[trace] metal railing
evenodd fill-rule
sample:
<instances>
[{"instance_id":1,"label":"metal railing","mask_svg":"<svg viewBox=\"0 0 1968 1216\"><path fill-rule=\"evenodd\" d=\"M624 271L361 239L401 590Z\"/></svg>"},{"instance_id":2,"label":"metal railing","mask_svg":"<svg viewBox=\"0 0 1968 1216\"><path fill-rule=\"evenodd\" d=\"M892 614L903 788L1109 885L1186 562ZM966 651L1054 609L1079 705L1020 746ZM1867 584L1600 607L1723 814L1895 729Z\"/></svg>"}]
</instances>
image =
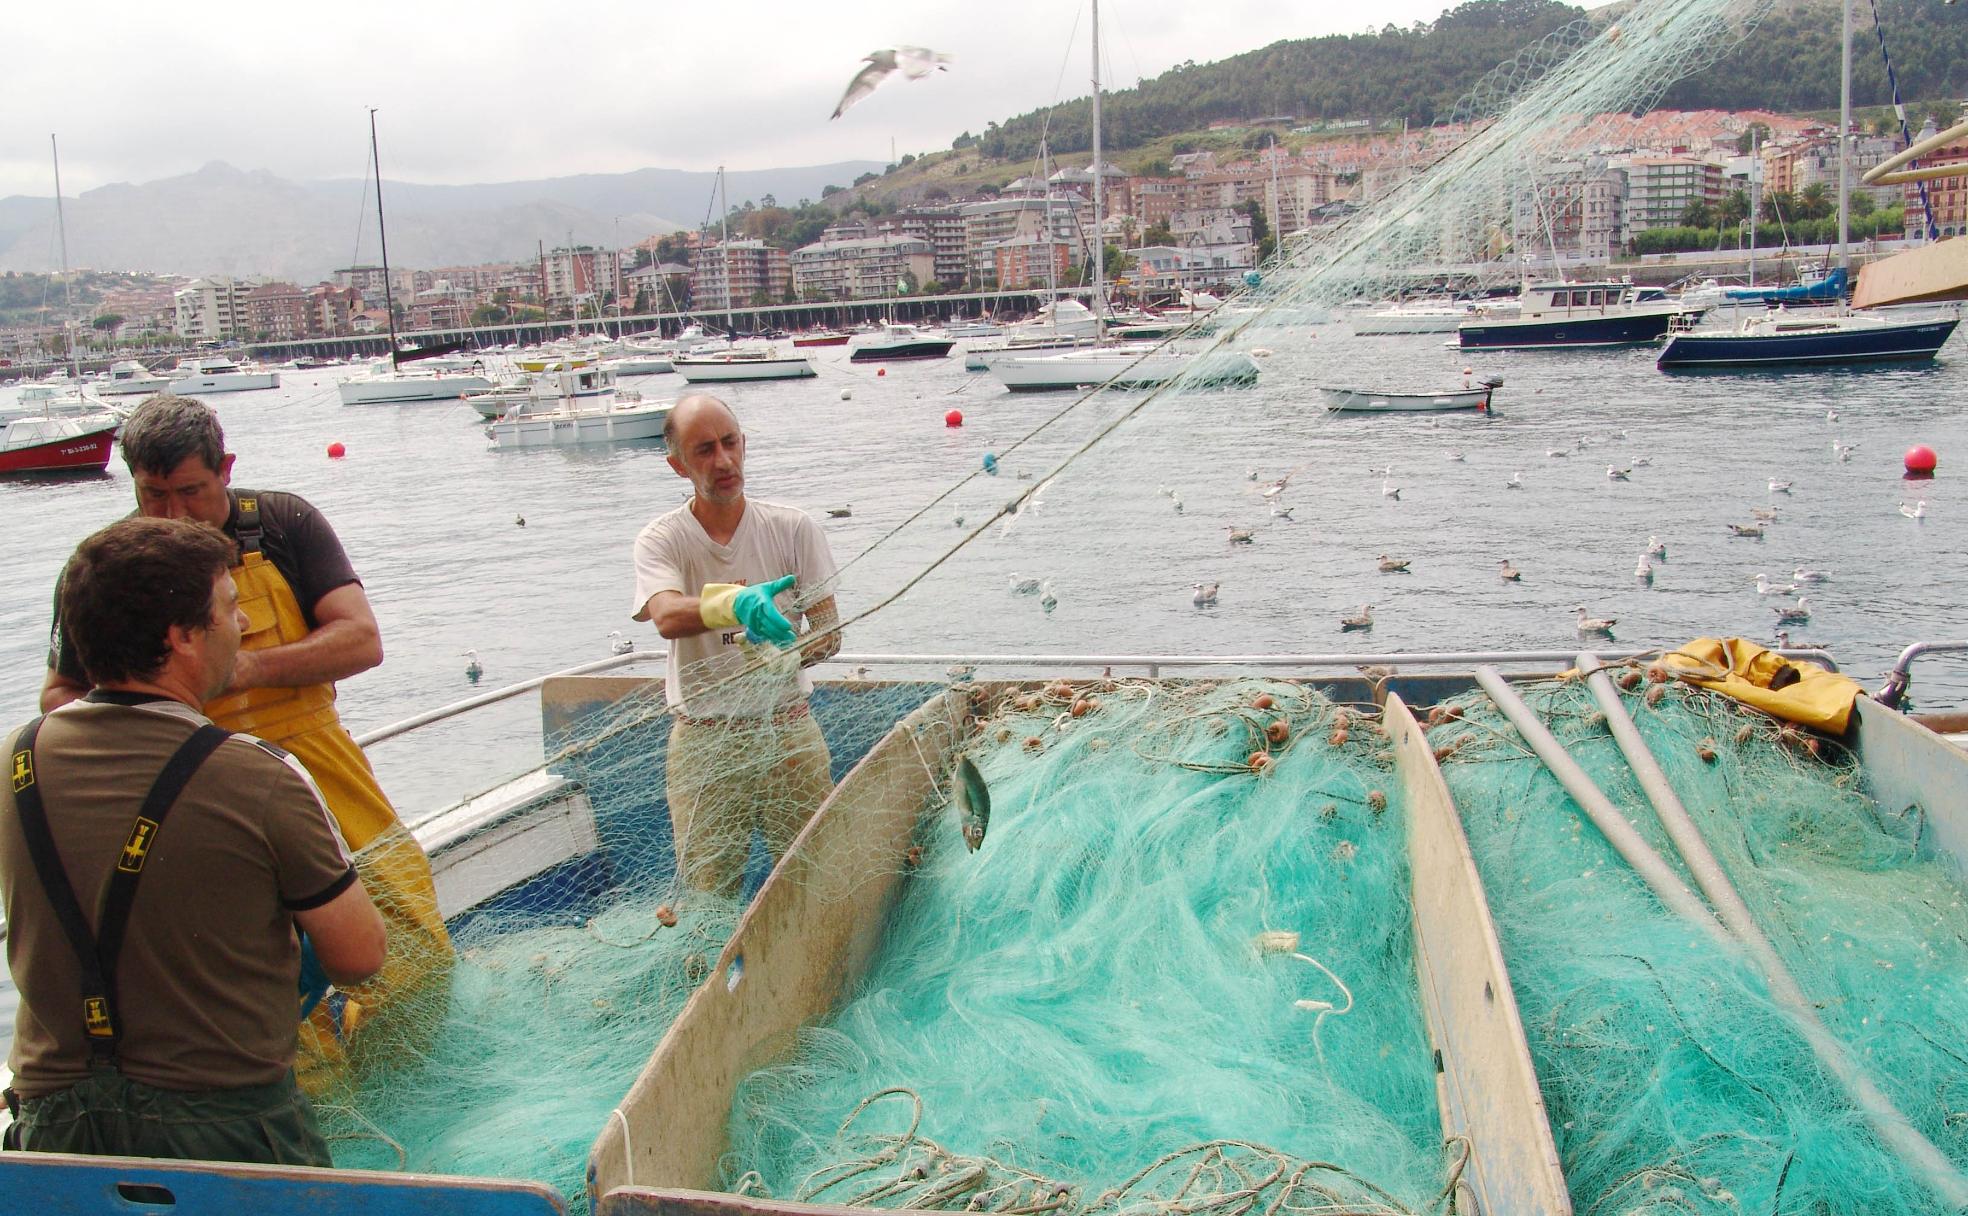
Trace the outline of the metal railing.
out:
<instances>
[{"instance_id":1,"label":"metal railing","mask_svg":"<svg viewBox=\"0 0 1968 1216\"><path fill-rule=\"evenodd\" d=\"M1518 651L1423 652L1223 655L919 654L839 654L824 665L853 672L878 667L932 667L950 669L991 667L1094 668L1138 671L1157 679L1168 669L1186 670L1223 667L1261 668L1468 667L1484 664L1559 664L1570 668L1578 653L1574 648ZM595 674L667 657L665 650L631 652L554 671L431 709L354 737L362 748L392 739L429 725L536 690L553 678ZM1825 651L1810 649L1780 650L1785 657L1807 659L1837 671L1836 661ZM1600 652L1610 662L1660 653L1656 648ZM1923 645L1968 648L1968 643Z\"/></svg>"},{"instance_id":2,"label":"metal railing","mask_svg":"<svg viewBox=\"0 0 1968 1216\"><path fill-rule=\"evenodd\" d=\"M1932 642L1917 642L1904 649L1888 673L1886 680L1874 698L1880 704L1893 709L1901 707L1911 686L1911 664L1924 655L1968 653L1968 641L1936 641Z\"/></svg>"}]
</instances>

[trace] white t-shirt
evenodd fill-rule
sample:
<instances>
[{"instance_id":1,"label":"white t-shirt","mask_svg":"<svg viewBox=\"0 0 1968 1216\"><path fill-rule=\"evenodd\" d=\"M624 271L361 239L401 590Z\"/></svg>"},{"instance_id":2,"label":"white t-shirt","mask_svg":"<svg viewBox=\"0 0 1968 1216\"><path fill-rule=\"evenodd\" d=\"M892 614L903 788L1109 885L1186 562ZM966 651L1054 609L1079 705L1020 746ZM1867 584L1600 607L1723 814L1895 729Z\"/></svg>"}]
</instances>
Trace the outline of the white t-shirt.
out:
<instances>
[{"instance_id":1,"label":"white t-shirt","mask_svg":"<svg viewBox=\"0 0 1968 1216\"><path fill-rule=\"evenodd\" d=\"M752 584L794 574L796 586L774 598L779 610L798 627L805 605L829 596L836 568L823 532L804 511L784 505L747 498L745 511L728 545L716 544L693 514L688 503L651 521L638 535L634 545L635 588L632 618L648 620L647 604L652 596L668 590L695 597L707 583ZM672 709L682 710L686 695L717 683L743 669L749 661L740 644L746 634L742 627L698 634L668 641L666 699ZM708 704L700 696L688 707L692 716L757 715L763 710L755 690L741 690L724 706ZM797 700L812 689L806 670L797 668L797 681L789 681L780 702Z\"/></svg>"}]
</instances>

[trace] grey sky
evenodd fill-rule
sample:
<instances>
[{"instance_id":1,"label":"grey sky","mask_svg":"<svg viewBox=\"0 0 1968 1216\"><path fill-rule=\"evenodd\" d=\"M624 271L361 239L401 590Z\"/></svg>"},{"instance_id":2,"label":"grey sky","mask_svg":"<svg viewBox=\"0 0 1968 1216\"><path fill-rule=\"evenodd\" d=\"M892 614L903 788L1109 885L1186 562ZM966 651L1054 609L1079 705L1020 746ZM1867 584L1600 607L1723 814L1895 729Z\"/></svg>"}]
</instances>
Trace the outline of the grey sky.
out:
<instances>
[{"instance_id":1,"label":"grey sky","mask_svg":"<svg viewBox=\"0 0 1968 1216\"><path fill-rule=\"evenodd\" d=\"M364 106L380 106L384 172L392 179L438 183L489 182L641 168L768 168L890 156L945 148L959 132L1087 91L1087 5L1081 0L834 0L830 3L748 0L689 4L489 0L469 6L402 0L385 3L105 3L90 5L27 3L12 6L7 23L11 56L0 86L0 194L52 195L47 134L60 136L64 193L184 173L214 159L295 179L360 176L367 154ZM1433 19L1445 0L1387 0L1371 5L1325 0L1106 0L1101 12L1108 73L1120 88L1186 60L1210 61L1276 41ZM902 42L954 53L953 70L920 83L890 82L834 123L826 118L867 51Z\"/></svg>"}]
</instances>

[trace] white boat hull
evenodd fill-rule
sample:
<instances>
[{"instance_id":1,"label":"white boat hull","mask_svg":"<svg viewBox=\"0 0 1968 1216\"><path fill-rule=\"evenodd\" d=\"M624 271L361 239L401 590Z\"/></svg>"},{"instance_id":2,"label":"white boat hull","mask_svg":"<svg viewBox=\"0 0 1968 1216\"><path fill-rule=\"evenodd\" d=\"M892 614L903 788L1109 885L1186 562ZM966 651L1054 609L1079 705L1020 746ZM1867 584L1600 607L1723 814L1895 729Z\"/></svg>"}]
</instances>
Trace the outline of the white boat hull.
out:
<instances>
[{"instance_id":1,"label":"white boat hull","mask_svg":"<svg viewBox=\"0 0 1968 1216\"><path fill-rule=\"evenodd\" d=\"M669 357L630 355L605 361L601 366L622 376L669 374L676 371Z\"/></svg>"},{"instance_id":2,"label":"white boat hull","mask_svg":"<svg viewBox=\"0 0 1968 1216\"><path fill-rule=\"evenodd\" d=\"M1489 407L1492 390L1488 385L1474 388L1432 393L1388 393L1360 390L1321 388L1329 410L1336 412L1431 412L1473 409L1484 410Z\"/></svg>"},{"instance_id":3,"label":"white boat hull","mask_svg":"<svg viewBox=\"0 0 1968 1216\"><path fill-rule=\"evenodd\" d=\"M1114 388L1156 387L1186 375L1194 385L1248 384L1256 380L1259 368L1249 355L1238 352L1211 352L1199 355L1120 349L1031 356L1003 352L985 357L987 370L1011 391L1063 390L1098 385Z\"/></svg>"},{"instance_id":4,"label":"white boat hull","mask_svg":"<svg viewBox=\"0 0 1968 1216\"><path fill-rule=\"evenodd\" d=\"M679 359L673 360L674 369L688 381L694 383L738 382L807 378L817 374L807 357L761 359L709 360Z\"/></svg>"},{"instance_id":5,"label":"white boat hull","mask_svg":"<svg viewBox=\"0 0 1968 1216\"><path fill-rule=\"evenodd\" d=\"M1469 310L1445 310L1440 312L1388 313L1370 314L1357 320L1354 325L1354 334L1362 336L1378 336L1451 333L1474 316Z\"/></svg>"},{"instance_id":6,"label":"white boat hull","mask_svg":"<svg viewBox=\"0 0 1968 1216\"><path fill-rule=\"evenodd\" d=\"M208 375L195 374L168 382L168 392L181 395L193 395L278 388L280 381L278 373L236 372Z\"/></svg>"},{"instance_id":7,"label":"white boat hull","mask_svg":"<svg viewBox=\"0 0 1968 1216\"><path fill-rule=\"evenodd\" d=\"M91 386L92 390L100 396L117 396L160 393L171 389L173 380L163 377L148 377L141 379L128 379L99 382Z\"/></svg>"},{"instance_id":8,"label":"white boat hull","mask_svg":"<svg viewBox=\"0 0 1968 1216\"><path fill-rule=\"evenodd\" d=\"M391 376L386 374L380 376L348 379L337 384L337 391L343 405L423 402L432 401L455 401L466 393L488 390L495 386L489 378L479 374Z\"/></svg>"},{"instance_id":9,"label":"white boat hull","mask_svg":"<svg viewBox=\"0 0 1968 1216\"><path fill-rule=\"evenodd\" d=\"M501 449L568 446L660 438L670 410L670 405L647 405L635 404L608 409L561 411L496 420L486 427L486 433L494 447Z\"/></svg>"}]
</instances>

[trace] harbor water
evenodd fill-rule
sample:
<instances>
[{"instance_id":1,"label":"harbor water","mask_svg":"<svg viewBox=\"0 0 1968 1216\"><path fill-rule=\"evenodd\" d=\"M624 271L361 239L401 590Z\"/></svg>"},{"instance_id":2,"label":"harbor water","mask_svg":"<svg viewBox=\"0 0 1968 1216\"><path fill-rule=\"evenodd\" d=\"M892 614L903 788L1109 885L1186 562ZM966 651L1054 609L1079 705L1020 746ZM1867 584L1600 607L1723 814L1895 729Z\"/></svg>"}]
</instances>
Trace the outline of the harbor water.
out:
<instances>
[{"instance_id":1,"label":"harbor water","mask_svg":"<svg viewBox=\"0 0 1968 1216\"><path fill-rule=\"evenodd\" d=\"M748 492L813 511L844 568L838 594L850 652L1235 654L1551 648L1576 646L1575 605L1613 619L1619 647L1674 646L1701 634L1772 639L1777 599L1756 593L1757 572L1783 584L1800 565L1832 575L1809 589L1811 622L1791 630L1796 644L1823 645L1870 687L1909 641L1959 635L1968 581L1968 496L1954 488L1968 458L1968 368L1954 343L1935 366L1759 375L1662 375L1651 349L1464 355L1436 336L1357 338L1340 323L1269 331L1256 387L1209 392L1008 394L954 358L921 364L849 365L841 349L820 352L816 380L720 387L749 432ZM470 694L464 652L476 651L485 689L609 655L611 630L658 649L654 628L630 622L630 542L646 520L681 503L686 489L655 443L502 453L489 447L479 418L462 403L343 407L332 369L284 373L280 389L211 396L238 459L234 484L302 493L334 523L374 604L388 654L382 667L341 684L342 717L358 733ZM0 709L10 724L30 717L44 673L52 583L78 539L134 507L129 473L116 458L101 478L0 483L9 577L0 588ZM537 706L524 698L371 749L388 791L412 820L539 762ZM1329 415L1317 386L1426 391L1462 384L1465 373L1503 377L1494 415ZM1917 704L1968 704L1968 666L1937 658L1916 669ZM1903 482L1899 454L1918 441L1941 454L1936 480ZM1011 574L1051 580L1057 607L1007 589ZM1650 535L1668 547L1650 585L1633 575ZM1022 491L1035 491L1027 509L961 543ZM1762 540L1731 535L1759 507L1777 511ZM1338 620L1371 602L1375 628L1342 635ZM675 375L633 382L648 397L686 391ZM1216 607L1192 605L1194 582L1221 584ZM1409 559L1411 574L1379 574L1380 554ZM0 1034L11 1031L10 991L0 993ZM1517 584L1497 576L1504 558L1524 573ZM1858 445L1847 462L1834 459L1832 440ZM1924 522L1899 512L1925 499Z\"/></svg>"}]
</instances>

